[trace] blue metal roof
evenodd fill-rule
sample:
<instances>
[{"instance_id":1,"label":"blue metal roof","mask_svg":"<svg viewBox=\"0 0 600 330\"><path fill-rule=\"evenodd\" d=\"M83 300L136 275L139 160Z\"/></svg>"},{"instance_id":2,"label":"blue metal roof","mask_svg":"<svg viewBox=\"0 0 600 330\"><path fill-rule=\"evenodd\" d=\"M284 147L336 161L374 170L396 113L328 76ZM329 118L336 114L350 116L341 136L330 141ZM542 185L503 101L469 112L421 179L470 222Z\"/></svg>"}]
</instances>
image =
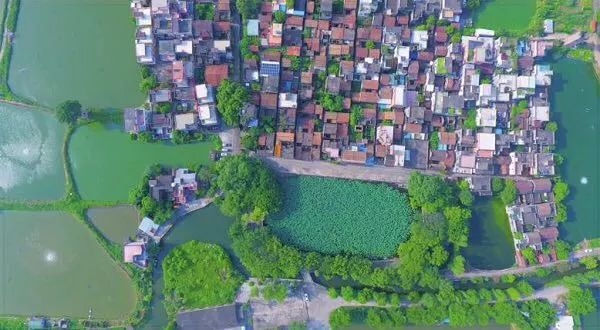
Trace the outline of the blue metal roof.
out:
<instances>
[{"instance_id":1,"label":"blue metal roof","mask_svg":"<svg viewBox=\"0 0 600 330\"><path fill-rule=\"evenodd\" d=\"M279 76L280 64L275 62L263 62L265 61L261 62L260 74L262 75L273 76Z\"/></svg>"}]
</instances>

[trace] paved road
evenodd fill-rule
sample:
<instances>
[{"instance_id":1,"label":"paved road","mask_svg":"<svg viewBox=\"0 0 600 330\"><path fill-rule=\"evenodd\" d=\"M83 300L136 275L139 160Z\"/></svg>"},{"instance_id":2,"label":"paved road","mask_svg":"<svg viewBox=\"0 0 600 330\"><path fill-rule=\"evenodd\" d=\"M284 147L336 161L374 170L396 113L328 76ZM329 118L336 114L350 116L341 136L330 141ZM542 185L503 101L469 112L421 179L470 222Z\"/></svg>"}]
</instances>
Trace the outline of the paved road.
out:
<instances>
[{"instance_id":1,"label":"paved road","mask_svg":"<svg viewBox=\"0 0 600 330\"><path fill-rule=\"evenodd\" d=\"M403 186L407 183L408 178L411 172L418 171L425 174L434 175L439 175L441 172L430 170L420 170L401 167L371 166L344 164L336 164L331 162L321 161L305 161L290 159L286 159L271 157L264 157L266 164L275 170L281 173L329 177L370 181L386 182L396 184ZM477 175L449 174L448 177L468 177ZM527 178L513 176L512 179L525 179Z\"/></svg>"},{"instance_id":2,"label":"paved road","mask_svg":"<svg viewBox=\"0 0 600 330\"><path fill-rule=\"evenodd\" d=\"M505 275L514 274L512 275L530 273L542 268L548 268L556 266L560 264L566 264L574 262L586 256L600 256L600 248L595 248L593 249L587 249L575 251L569 256L569 260L561 260L540 265L536 265L528 267L515 267L499 270L473 270L457 276L451 276L456 279L480 277L499 277Z\"/></svg>"}]
</instances>

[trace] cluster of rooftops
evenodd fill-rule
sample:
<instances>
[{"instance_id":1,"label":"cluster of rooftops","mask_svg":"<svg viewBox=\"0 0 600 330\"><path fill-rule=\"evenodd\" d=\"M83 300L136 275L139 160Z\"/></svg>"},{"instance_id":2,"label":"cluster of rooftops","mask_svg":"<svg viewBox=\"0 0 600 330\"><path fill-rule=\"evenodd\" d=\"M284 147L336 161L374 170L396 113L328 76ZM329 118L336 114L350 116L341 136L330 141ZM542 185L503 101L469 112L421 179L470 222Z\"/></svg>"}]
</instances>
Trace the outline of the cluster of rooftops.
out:
<instances>
[{"instance_id":1,"label":"cluster of rooftops","mask_svg":"<svg viewBox=\"0 0 600 330\"><path fill-rule=\"evenodd\" d=\"M151 65L159 83L149 94L150 108L125 109L125 129L133 134L149 130L156 138L169 138L174 130L190 131L219 124L215 101L215 88L233 73L228 70L236 54L232 54L231 42L241 43L243 59L241 80L249 87L251 98L241 111L243 127L264 127L267 122L273 129L262 129L258 137L258 154L303 160L334 160L349 163L439 170L464 174L530 176L554 176L554 132L545 125L551 120L548 94L552 73L550 66L536 64L535 59L543 56L552 43L540 39L518 40L495 36L494 30L474 29L473 35L456 35L464 26L461 0L294 0L273 0L262 2L256 16L243 22L243 40L232 41L229 1L133 0L131 5L136 21L136 52L139 63ZM199 3L213 5L213 20L195 19L194 6ZM174 104L175 114L158 112L157 107L166 102Z\"/></svg>"},{"instance_id":2,"label":"cluster of rooftops","mask_svg":"<svg viewBox=\"0 0 600 330\"><path fill-rule=\"evenodd\" d=\"M150 132L157 138L170 138L173 130L193 131L202 127L211 128L219 124L215 101L215 90L221 81L229 77L233 57L231 43L232 26L229 0L207 1L181 0L132 0L131 7L136 24L135 40L137 61L141 64L151 66L159 87L150 90L148 98L150 107L125 109L125 130L131 133ZM204 4L211 7L212 19L197 19L195 7L197 3ZM174 114L169 111L159 111L160 105L166 105L175 110Z\"/></svg>"}]
</instances>

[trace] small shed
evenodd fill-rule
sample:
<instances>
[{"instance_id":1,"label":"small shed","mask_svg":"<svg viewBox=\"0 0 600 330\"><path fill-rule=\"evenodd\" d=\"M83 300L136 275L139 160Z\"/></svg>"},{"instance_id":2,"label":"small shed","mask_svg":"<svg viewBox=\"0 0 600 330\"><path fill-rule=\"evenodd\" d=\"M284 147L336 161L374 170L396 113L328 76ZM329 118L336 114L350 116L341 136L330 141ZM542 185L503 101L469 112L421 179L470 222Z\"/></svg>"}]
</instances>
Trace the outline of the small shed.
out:
<instances>
[{"instance_id":1,"label":"small shed","mask_svg":"<svg viewBox=\"0 0 600 330\"><path fill-rule=\"evenodd\" d=\"M259 20L255 19L249 19L247 23L247 35L250 36L258 36L259 34Z\"/></svg>"}]
</instances>

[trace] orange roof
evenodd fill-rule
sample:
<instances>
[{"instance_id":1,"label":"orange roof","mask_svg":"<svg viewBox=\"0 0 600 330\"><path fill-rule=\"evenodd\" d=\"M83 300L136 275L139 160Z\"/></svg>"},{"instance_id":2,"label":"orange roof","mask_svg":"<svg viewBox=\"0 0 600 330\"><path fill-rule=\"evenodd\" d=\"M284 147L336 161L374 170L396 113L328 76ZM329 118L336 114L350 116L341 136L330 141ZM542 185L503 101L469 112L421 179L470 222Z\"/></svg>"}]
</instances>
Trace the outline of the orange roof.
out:
<instances>
[{"instance_id":1,"label":"orange roof","mask_svg":"<svg viewBox=\"0 0 600 330\"><path fill-rule=\"evenodd\" d=\"M218 86L221 81L228 78L228 64L222 64L220 65L207 65L205 68L205 80L206 84L214 86Z\"/></svg>"},{"instance_id":2,"label":"orange roof","mask_svg":"<svg viewBox=\"0 0 600 330\"><path fill-rule=\"evenodd\" d=\"M276 138L277 142L294 142L294 137L296 135L292 132L277 132L276 134Z\"/></svg>"}]
</instances>

